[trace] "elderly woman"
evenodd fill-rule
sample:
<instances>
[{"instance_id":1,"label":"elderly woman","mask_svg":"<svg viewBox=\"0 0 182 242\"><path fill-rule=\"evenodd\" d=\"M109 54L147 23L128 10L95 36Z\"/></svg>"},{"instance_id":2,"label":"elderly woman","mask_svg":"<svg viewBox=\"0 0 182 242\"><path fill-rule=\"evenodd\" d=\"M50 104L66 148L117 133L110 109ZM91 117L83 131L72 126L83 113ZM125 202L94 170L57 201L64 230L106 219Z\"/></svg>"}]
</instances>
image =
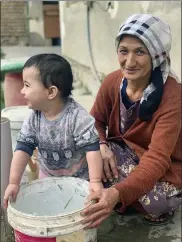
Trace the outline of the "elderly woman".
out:
<instances>
[{"instance_id":1,"label":"elderly woman","mask_svg":"<svg viewBox=\"0 0 182 242\"><path fill-rule=\"evenodd\" d=\"M82 215L85 216L84 223L91 222L89 228L97 227L101 222L109 216L114 209L122 214L127 209L131 207L144 214L144 220L149 223L155 225L168 223L172 218L176 209L178 208L182 200L182 183L181 179L182 171L182 158L180 141L182 137L181 128L181 86L178 82L178 79L171 69L170 64L169 52L171 47L171 36L169 26L157 17L147 14L137 14L129 17L124 24L121 25L119 32L116 38L116 44L118 59L120 65L120 69L109 74L103 82L98 92L91 114L95 117L96 125L100 138L100 146L102 157L104 161L104 173L105 189L90 194L89 200L95 200L96 203L87 208Z\"/></svg>"}]
</instances>

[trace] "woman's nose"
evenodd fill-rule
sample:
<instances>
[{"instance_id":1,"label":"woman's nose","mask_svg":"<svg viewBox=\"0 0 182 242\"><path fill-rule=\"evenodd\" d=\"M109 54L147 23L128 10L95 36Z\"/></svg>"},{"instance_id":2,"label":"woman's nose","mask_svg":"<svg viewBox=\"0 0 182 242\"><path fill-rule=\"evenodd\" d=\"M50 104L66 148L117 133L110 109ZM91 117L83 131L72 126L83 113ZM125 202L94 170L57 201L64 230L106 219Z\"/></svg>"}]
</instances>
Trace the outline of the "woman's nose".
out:
<instances>
[{"instance_id":1,"label":"woman's nose","mask_svg":"<svg viewBox=\"0 0 182 242\"><path fill-rule=\"evenodd\" d=\"M25 95L24 94L24 86L21 90L21 94Z\"/></svg>"},{"instance_id":2,"label":"woman's nose","mask_svg":"<svg viewBox=\"0 0 182 242\"><path fill-rule=\"evenodd\" d=\"M133 53L129 53L126 58L126 67L130 68L135 67L136 63L136 61L135 57Z\"/></svg>"}]
</instances>

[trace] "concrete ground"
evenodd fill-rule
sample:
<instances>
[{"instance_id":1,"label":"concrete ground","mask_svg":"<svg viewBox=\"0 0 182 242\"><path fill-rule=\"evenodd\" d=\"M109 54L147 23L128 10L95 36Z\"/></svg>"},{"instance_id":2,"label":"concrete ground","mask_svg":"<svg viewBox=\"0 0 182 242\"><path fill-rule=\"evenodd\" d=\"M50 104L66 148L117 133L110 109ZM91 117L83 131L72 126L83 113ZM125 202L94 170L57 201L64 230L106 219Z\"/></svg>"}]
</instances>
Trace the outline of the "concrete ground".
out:
<instances>
[{"instance_id":1,"label":"concrete ground","mask_svg":"<svg viewBox=\"0 0 182 242\"><path fill-rule=\"evenodd\" d=\"M45 47L40 46L36 47L18 46L5 46L1 47L2 51L5 55L5 59L16 58L26 57L30 57L37 54L46 53L50 53L61 54L61 47L59 46L53 46L55 47L49 46L43 46Z\"/></svg>"},{"instance_id":2,"label":"concrete ground","mask_svg":"<svg viewBox=\"0 0 182 242\"><path fill-rule=\"evenodd\" d=\"M167 225L159 226L153 226L146 224L142 221L142 216L136 215L132 215L124 216L118 215L115 213L108 219L102 224L98 230L98 242L148 242L146 241L153 242L181 242L181 212L179 209L172 222Z\"/></svg>"},{"instance_id":3,"label":"concrete ground","mask_svg":"<svg viewBox=\"0 0 182 242\"><path fill-rule=\"evenodd\" d=\"M143 222L141 216L137 215L124 216L118 215L114 213L105 221L103 223L98 230L98 242L148 242L146 241L153 242L181 242L181 210L179 209L176 213L174 219L168 225L160 226L151 226ZM94 99L91 95L81 95L79 91L75 90L73 94L74 98L89 111L93 105ZM32 54L39 52L44 52L44 50L36 49L34 47L30 49L25 51L23 56L22 51L20 52L13 48L8 47L6 48L2 48L8 58L17 58L17 53L21 53L19 57L26 56L31 53ZM59 48L55 48L52 50L49 46L48 51L51 52L58 53ZM26 177L24 177L23 181L26 181Z\"/></svg>"}]
</instances>

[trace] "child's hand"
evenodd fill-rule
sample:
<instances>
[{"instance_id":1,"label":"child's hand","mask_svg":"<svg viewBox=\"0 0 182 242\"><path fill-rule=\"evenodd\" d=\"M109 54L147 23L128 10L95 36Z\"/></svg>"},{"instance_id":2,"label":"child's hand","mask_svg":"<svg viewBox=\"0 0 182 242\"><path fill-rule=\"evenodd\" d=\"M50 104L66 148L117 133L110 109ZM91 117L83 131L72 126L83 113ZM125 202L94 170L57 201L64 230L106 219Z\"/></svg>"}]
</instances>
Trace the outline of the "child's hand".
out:
<instances>
[{"instance_id":1,"label":"child's hand","mask_svg":"<svg viewBox=\"0 0 182 242\"><path fill-rule=\"evenodd\" d=\"M103 189L103 185L102 182L91 182L90 180L90 185L89 186L90 192L91 192Z\"/></svg>"},{"instance_id":2,"label":"child's hand","mask_svg":"<svg viewBox=\"0 0 182 242\"><path fill-rule=\"evenodd\" d=\"M4 197L4 208L7 208L8 206L8 201L10 198L11 197L12 197L12 201L16 201L16 198L19 191L20 186L17 184L9 184L6 189Z\"/></svg>"}]
</instances>

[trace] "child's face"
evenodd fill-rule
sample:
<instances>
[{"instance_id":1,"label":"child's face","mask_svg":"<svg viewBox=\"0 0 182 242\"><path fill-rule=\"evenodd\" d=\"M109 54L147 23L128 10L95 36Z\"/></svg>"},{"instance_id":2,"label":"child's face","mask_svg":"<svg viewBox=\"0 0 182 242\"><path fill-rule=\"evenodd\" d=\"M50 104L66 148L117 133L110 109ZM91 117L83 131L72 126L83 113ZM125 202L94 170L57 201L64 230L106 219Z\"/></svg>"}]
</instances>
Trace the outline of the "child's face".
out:
<instances>
[{"instance_id":1,"label":"child's face","mask_svg":"<svg viewBox=\"0 0 182 242\"><path fill-rule=\"evenodd\" d=\"M29 108L36 110L42 110L45 106L46 108L46 104L48 101L48 89L46 89L40 80L39 72L37 68L34 66L26 68L23 71L23 80L24 86L21 92L24 96L27 101L27 104Z\"/></svg>"}]
</instances>

